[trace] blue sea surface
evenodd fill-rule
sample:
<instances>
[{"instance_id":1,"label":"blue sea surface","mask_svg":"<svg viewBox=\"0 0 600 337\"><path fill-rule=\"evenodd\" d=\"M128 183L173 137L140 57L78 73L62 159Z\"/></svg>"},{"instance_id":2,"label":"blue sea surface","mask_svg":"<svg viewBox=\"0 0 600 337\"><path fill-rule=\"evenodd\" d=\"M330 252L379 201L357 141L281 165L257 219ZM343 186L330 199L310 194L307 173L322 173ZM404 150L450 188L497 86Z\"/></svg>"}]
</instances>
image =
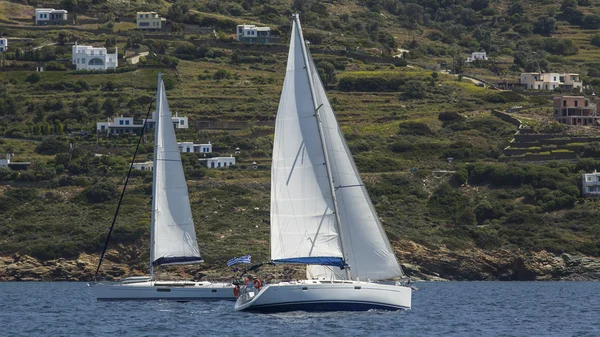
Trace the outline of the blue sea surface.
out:
<instances>
[{"instance_id":1,"label":"blue sea surface","mask_svg":"<svg viewBox=\"0 0 600 337\"><path fill-rule=\"evenodd\" d=\"M600 337L600 282L464 282L414 283L420 289L413 293L413 309L408 311L389 312L381 311L359 312L260 314L234 312L232 302L190 302L184 303L156 301L97 302L86 283L48 282L0 282L0 336L242 336L275 336L279 337L298 336L540 336L548 337L557 336Z\"/></svg>"}]
</instances>

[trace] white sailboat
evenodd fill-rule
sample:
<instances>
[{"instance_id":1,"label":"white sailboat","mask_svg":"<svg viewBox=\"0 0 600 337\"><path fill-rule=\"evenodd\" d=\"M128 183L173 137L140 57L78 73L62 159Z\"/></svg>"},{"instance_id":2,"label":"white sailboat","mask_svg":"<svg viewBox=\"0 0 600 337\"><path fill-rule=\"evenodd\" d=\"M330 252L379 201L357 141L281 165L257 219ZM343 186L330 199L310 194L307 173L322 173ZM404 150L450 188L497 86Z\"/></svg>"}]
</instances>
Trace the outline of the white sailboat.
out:
<instances>
[{"instance_id":1,"label":"white sailboat","mask_svg":"<svg viewBox=\"0 0 600 337\"><path fill-rule=\"evenodd\" d=\"M284 282L255 287L251 283L241 287L235 310L263 312L300 311L358 311L374 309L397 310L411 308L411 288L398 282L376 282L404 276L398 263L349 150L303 38L299 18L296 13L292 29L287 68L276 121L271 180L271 259L275 263L307 264L307 280Z\"/></svg>"},{"instance_id":2,"label":"white sailboat","mask_svg":"<svg viewBox=\"0 0 600 337\"><path fill-rule=\"evenodd\" d=\"M161 74L159 74L157 94L153 178L152 216L151 227L150 262L150 276L127 278L116 284L94 284L93 288L99 300L236 300L233 292L234 286L230 283L222 283L187 281L155 281L154 268L162 265L193 264L203 262L197 242L180 152L177 142Z\"/></svg>"}]
</instances>

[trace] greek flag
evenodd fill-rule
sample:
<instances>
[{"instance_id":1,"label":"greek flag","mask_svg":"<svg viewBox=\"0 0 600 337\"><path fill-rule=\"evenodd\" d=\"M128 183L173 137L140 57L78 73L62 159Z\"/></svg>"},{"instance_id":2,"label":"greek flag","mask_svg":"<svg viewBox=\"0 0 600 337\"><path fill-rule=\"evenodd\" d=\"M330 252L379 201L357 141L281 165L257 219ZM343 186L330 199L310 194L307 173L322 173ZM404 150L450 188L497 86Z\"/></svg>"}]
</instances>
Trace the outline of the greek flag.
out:
<instances>
[{"instance_id":1,"label":"greek flag","mask_svg":"<svg viewBox=\"0 0 600 337\"><path fill-rule=\"evenodd\" d=\"M227 262L227 266L229 267L235 264L243 263L248 264L252 263L251 262L251 255L247 255L245 256L239 257L235 257L231 259Z\"/></svg>"}]
</instances>

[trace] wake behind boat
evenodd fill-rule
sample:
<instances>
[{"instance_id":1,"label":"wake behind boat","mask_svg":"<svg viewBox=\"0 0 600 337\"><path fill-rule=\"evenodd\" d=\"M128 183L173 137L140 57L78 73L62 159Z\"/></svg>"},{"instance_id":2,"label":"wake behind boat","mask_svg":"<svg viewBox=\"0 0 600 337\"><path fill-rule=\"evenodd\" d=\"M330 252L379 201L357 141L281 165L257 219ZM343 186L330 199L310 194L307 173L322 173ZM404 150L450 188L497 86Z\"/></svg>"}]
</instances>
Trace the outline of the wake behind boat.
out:
<instances>
[{"instance_id":1,"label":"wake behind boat","mask_svg":"<svg viewBox=\"0 0 600 337\"><path fill-rule=\"evenodd\" d=\"M298 310L311 311L360 311L374 309L397 310L411 308L411 288L399 282L382 283L370 281L398 278L404 276L366 190L328 100L314 63L303 38L298 14L295 14L292 29L286 74L276 120L271 179L271 258L274 263L303 264L307 266L307 280L284 282L262 286L260 282L242 284L235 306L236 310L263 312L277 312Z\"/></svg>"},{"instance_id":2,"label":"wake behind boat","mask_svg":"<svg viewBox=\"0 0 600 337\"><path fill-rule=\"evenodd\" d=\"M196 282L192 281L155 281L154 267L169 265L194 264L203 262L197 242L180 152L177 142L161 74L159 74L157 94L152 199L151 243L150 248L150 276L126 278L119 283L101 283L93 284L93 289L98 300L235 300L233 283Z\"/></svg>"}]
</instances>

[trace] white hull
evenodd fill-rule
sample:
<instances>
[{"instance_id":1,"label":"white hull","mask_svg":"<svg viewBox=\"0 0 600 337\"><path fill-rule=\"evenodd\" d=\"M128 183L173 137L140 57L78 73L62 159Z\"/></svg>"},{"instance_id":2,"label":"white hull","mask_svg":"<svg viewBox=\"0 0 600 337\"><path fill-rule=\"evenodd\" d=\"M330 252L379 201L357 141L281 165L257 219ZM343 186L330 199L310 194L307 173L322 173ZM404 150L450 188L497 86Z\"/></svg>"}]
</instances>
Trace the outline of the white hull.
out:
<instances>
[{"instance_id":1,"label":"white hull","mask_svg":"<svg viewBox=\"0 0 600 337\"><path fill-rule=\"evenodd\" d=\"M96 296L97 300L109 301L126 300L168 300L181 301L204 300L230 300L232 301L236 299L233 292L234 286L229 283L196 282L188 281L152 281L130 282L124 281L120 283L99 283L91 285Z\"/></svg>"},{"instance_id":2,"label":"white hull","mask_svg":"<svg viewBox=\"0 0 600 337\"><path fill-rule=\"evenodd\" d=\"M263 312L308 311L364 311L373 309L390 310L406 310L411 308L412 289L406 286L355 281L328 281L305 280L296 282L281 282L277 284L266 285L259 291L252 287L241 287L240 296L235 303L235 309L241 311Z\"/></svg>"}]
</instances>

